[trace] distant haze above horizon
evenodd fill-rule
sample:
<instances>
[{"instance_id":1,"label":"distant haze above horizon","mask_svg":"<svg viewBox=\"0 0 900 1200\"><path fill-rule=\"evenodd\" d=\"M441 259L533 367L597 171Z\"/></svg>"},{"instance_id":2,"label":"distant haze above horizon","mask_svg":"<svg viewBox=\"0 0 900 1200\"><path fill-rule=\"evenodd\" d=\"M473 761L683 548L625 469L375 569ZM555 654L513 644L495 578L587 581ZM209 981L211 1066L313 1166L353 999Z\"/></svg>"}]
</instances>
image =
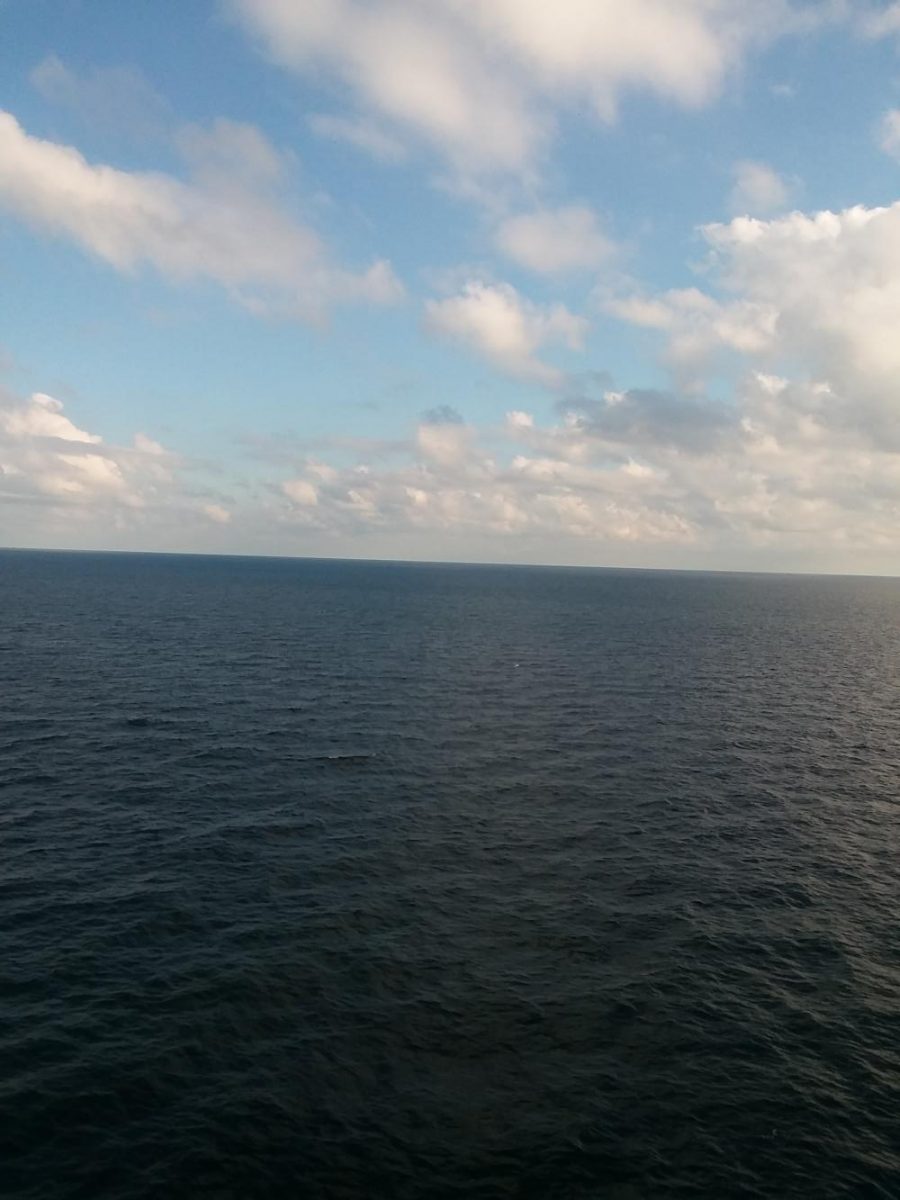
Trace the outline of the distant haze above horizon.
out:
<instances>
[{"instance_id":1,"label":"distant haze above horizon","mask_svg":"<svg viewBox=\"0 0 900 1200\"><path fill-rule=\"evenodd\" d=\"M206 0L190 5L125 6L112 0L8 0L0 8L0 546L642 567L898 574L900 563L900 3L865 0L592 0L492 0Z\"/></svg>"}]
</instances>

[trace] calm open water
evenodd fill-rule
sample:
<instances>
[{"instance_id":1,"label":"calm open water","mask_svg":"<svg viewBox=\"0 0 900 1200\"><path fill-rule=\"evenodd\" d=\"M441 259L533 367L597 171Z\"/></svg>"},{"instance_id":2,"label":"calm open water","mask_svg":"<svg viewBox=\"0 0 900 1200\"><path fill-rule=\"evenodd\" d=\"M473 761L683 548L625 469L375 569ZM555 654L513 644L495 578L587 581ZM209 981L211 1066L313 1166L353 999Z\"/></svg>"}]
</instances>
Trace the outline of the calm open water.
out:
<instances>
[{"instance_id":1,"label":"calm open water","mask_svg":"<svg viewBox=\"0 0 900 1200\"><path fill-rule=\"evenodd\" d=\"M368 1197L389 1200L900 1197L900 581L154 556L4 552L0 570L0 1194L20 1200Z\"/></svg>"}]
</instances>

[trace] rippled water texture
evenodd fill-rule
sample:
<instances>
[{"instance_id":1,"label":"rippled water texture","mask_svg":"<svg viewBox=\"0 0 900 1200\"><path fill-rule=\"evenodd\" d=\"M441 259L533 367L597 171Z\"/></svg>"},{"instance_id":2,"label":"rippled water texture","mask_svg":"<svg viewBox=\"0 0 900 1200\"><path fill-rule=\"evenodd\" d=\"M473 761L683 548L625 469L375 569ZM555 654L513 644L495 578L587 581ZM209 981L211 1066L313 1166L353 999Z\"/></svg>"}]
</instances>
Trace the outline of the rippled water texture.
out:
<instances>
[{"instance_id":1,"label":"rippled water texture","mask_svg":"<svg viewBox=\"0 0 900 1200\"><path fill-rule=\"evenodd\" d=\"M0 1192L17 1200L231 1198L557 1198L900 1197L900 581L9 552L0 556L0 1172Z\"/></svg>"}]
</instances>

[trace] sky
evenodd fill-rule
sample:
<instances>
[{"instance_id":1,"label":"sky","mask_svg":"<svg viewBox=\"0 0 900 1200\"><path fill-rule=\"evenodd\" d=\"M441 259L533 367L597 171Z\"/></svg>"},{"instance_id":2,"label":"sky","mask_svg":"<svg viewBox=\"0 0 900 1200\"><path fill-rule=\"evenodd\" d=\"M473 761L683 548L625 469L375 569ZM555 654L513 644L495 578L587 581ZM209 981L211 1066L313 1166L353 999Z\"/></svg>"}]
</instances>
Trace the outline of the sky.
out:
<instances>
[{"instance_id":1,"label":"sky","mask_svg":"<svg viewBox=\"0 0 900 1200\"><path fill-rule=\"evenodd\" d=\"M856 0L344 0L155 0L0 0L0 545L42 547L685 568L900 574L900 3Z\"/></svg>"}]
</instances>

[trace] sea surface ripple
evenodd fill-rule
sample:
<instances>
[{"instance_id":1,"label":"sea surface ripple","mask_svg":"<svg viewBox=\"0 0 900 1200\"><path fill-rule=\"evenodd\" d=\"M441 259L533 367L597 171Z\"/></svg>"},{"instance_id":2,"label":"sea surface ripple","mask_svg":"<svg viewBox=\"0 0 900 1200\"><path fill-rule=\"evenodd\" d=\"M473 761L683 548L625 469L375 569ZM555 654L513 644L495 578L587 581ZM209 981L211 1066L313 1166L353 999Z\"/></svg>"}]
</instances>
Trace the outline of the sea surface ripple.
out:
<instances>
[{"instance_id":1,"label":"sea surface ripple","mask_svg":"<svg viewBox=\"0 0 900 1200\"><path fill-rule=\"evenodd\" d=\"M4 551L0 568L0 1194L19 1200L178 1200L183 1197L432 1200L619 1200L900 1197L900 581Z\"/></svg>"}]
</instances>

